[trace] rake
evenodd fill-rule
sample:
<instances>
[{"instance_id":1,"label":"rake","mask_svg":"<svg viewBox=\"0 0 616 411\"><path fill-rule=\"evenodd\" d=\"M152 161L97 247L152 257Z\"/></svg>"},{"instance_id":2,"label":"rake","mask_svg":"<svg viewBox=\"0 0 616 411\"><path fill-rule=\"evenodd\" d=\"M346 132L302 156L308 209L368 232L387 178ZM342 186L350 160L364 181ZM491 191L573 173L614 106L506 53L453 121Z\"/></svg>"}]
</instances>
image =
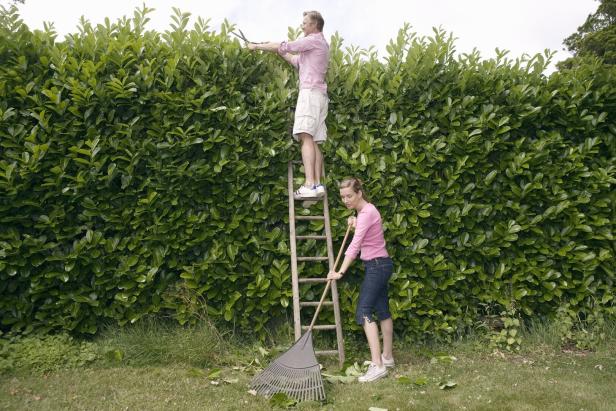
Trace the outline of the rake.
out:
<instances>
[{"instance_id":1,"label":"rake","mask_svg":"<svg viewBox=\"0 0 616 411\"><path fill-rule=\"evenodd\" d=\"M277 393L284 393L297 401L304 401L308 400L325 401L325 392L319 364L314 351L312 339L312 331L326 295L329 289L332 280L328 280L326 286L307 332L297 340L291 348L281 355L251 381L250 387L259 394L269 397ZM348 226L341 246L334 265L334 271L338 264L351 227Z\"/></svg>"}]
</instances>

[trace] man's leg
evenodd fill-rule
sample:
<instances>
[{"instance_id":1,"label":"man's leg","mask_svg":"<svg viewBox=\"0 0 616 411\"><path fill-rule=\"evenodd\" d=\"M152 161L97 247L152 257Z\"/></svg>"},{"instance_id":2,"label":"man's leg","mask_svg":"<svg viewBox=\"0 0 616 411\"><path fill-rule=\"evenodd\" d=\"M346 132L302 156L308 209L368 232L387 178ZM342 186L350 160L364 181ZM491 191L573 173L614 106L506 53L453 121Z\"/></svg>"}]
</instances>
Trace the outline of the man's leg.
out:
<instances>
[{"instance_id":1,"label":"man's leg","mask_svg":"<svg viewBox=\"0 0 616 411\"><path fill-rule=\"evenodd\" d=\"M299 138L301 142L301 149L302 159L304 167L305 173L305 180L304 185L309 188L312 189L315 183L315 172L314 174L316 158L315 145L312 135L305 133L299 133Z\"/></svg>"},{"instance_id":2,"label":"man's leg","mask_svg":"<svg viewBox=\"0 0 616 411\"><path fill-rule=\"evenodd\" d=\"M314 143L315 153L315 160L314 175L315 185L319 185L321 182L321 176L323 164L323 157L322 153L319 148L319 143L318 145L315 141Z\"/></svg>"},{"instance_id":3,"label":"man's leg","mask_svg":"<svg viewBox=\"0 0 616 411\"><path fill-rule=\"evenodd\" d=\"M319 112L317 118L318 126L314 134L315 138L319 143L323 143L327 138L327 128L325 122L327 116L328 106L328 97L323 95L318 95L319 107ZM316 158L314 175L315 173L315 185L319 186L321 183L321 177L323 177L323 157L319 145L315 140L315 148ZM319 187L318 192L319 195L324 195L324 187Z\"/></svg>"}]
</instances>

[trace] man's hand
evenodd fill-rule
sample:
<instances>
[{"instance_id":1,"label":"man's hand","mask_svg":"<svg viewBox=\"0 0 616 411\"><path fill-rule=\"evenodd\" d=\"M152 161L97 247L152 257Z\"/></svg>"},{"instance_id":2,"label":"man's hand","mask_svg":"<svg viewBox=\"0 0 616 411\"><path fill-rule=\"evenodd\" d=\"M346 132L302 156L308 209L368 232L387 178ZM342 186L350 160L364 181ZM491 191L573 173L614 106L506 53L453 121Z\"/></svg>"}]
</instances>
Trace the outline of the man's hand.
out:
<instances>
[{"instance_id":1,"label":"man's hand","mask_svg":"<svg viewBox=\"0 0 616 411\"><path fill-rule=\"evenodd\" d=\"M332 270L328 273L327 278L329 280L338 280L342 278L342 273L338 272L336 272Z\"/></svg>"},{"instance_id":2,"label":"man's hand","mask_svg":"<svg viewBox=\"0 0 616 411\"><path fill-rule=\"evenodd\" d=\"M356 227L357 219L355 216L352 216L348 218L348 225L354 228Z\"/></svg>"}]
</instances>

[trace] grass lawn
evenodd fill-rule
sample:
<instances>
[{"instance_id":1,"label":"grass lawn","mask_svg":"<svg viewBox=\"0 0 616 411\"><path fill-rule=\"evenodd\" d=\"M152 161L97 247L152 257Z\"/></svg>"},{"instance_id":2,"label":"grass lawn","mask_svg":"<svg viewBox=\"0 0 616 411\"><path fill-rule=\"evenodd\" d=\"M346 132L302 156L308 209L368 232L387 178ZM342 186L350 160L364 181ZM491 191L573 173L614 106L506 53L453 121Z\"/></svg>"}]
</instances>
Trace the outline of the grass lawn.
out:
<instances>
[{"instance_id":1,"label":"grass lawn","mask_svg":"<svg viewBox=\"0 0 616 411\"><path fill-rule=\"evenodd\" d=\"M396 350L397 365L387 378L371 384L325 382L327 399L325 403L299 403L292 408L302 410L367 410L371 407L393 410L614 410L616 406L616 340L611 339L593 351L564 351L551 342L537 338L528 338L520 353L513 354L490 350L480 339L467 340L447 345L429 346L397 345ZM22 410L53 410L57 409L104 410L264 410L284 407L285 403L273 404L267 399L249 394L248 389L255 358L261 358L265 366L272 360L271 356L262 357L257 346L237 345L225 339L181 329L143 329L133 334L121 332L116 335L109 334L96 341L97 347L115 347L123 353L122 361L101 360L83 367L41 373L21 371L0 374L0 409ZM357 340L348 343L352 359L359 361L367 355L367 349ZM336 365L326 363L325 373L338 373ZM206 349L198 350L202 340L210 341ZM441 389L442 383L450 383L451 388Z\"/></svg>"}]
</instances>

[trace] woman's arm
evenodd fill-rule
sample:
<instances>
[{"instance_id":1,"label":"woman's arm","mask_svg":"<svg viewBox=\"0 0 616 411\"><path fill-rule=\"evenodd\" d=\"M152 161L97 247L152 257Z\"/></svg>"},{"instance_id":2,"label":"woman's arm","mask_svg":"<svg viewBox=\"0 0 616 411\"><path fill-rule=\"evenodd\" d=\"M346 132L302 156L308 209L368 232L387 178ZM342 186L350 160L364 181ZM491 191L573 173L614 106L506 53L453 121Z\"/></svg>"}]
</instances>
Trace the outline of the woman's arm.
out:
<instances>
[{"instance_id":1,"label":"woman's arm","mask_svg":"<svg viewBox=\"0 0 616 411\"><path fill-rule=\"evenodd\" d=\"M337 280L341 278L356 258L356 254L351 254L347 253L340 268L337 272L333 270L329 272L327 278L331 280ZM361 239L362 241L365 234L365 230L362 226L358 237L358 233L354 233L353 242L355 242L357 237L361 245ZM358 224L358 220L355 216L348 217L347 223L354 228L356 228Z\"/></svg>"},{"instance_id":2,"label":"woman's arm","mask_svg":"<svg viewBox=\"0 0 616 411\"><path fill-rule=\"evenodd\" d=\"M333 271L333 270L329 272L327 278L331 280L337 280L341 278L356 258L355 256L345 255L344 261L343 261L342 265L338 271L339 272Z\"/></svg>"}]
</instances>

